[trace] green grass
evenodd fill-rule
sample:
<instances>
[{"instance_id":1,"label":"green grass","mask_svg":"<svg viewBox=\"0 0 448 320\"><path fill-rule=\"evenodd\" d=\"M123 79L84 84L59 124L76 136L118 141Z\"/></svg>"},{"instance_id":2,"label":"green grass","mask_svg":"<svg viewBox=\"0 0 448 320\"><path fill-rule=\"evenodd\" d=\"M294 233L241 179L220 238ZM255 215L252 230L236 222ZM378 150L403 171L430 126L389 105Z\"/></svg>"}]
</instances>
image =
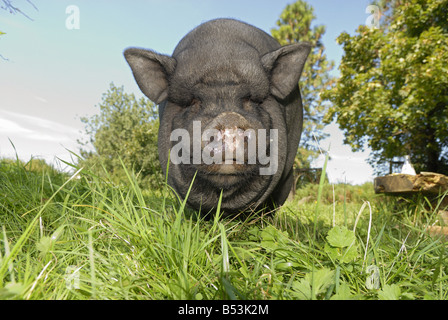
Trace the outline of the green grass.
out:
<instances>
[{"instance_id":1,"label":"green grass","mask_svg":"<svg viewBox=\"0 0 448 320\"><path fill-rule=\"evenodd\" d=\"M82 171L73 177L47 168L35 169L20 162L0 160L0 299L287 299L447 299L448 273L444 240L428 236L424 229L438 220L435 210L428 210L424 199L413 203L398 203L393 199L375 195L371 184L360 186L319 184L306 186L298 191L296 197L271 217L256 217L246 220L213 218L207 222L174 198L168 190L141 190L134 175L128 171L128 180L119 186L103 180L91 173Z\"/></svg>"}]
</instances>

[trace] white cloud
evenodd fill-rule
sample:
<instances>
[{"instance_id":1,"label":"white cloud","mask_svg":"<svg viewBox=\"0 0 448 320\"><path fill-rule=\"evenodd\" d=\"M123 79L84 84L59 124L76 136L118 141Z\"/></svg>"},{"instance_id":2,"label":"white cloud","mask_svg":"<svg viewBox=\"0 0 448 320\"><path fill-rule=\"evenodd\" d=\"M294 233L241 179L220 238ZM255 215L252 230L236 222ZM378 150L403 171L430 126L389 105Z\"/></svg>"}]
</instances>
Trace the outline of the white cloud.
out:
<instances>
[{"instance_id":1,"label":"white cloud","mask_svg":"<svg viewBox=\"0 0 448 320\"><path fill-rule=\"evenodd\" d=\"M13 121L6 119L4 119L0 118L0 133L24 133L22 134L28 133L32 133L32 131L21 126L17 123Z\"/></svg>"},{"instance_id":2,"label":"white cloud","mask_svg":"<svg viewBox=\"0 0 448 320\"><path fill-rule=\"evenodd\" d=\"M34 99L38 101L43 103L47 103L48 102L45 98L38 96L34 96Z\"/></svg>"},{"instance_id":3,"label":"white cloud","mask_svg":"<svg viewBox=\"0 0 448 320\"><path fill-rule=\"evenodd\" d=\"M0 111L0 121L3 121L5 125L5 129L3 129L0 122L0 131L5 132L27 134L27 137L40 140L59 141L69 136L76 135L78 134L78 130L74 128L67 126L57 122L38 117L22 114L6 111Z\"/></svg>"},{"instance_id":4,"label":"white cloud","mask_svg":"<svg viewBox=\"0 0 448 320\"><path fill-rule=\"evenodd\" d=\"M56 156L67 161L71 161L71 156L67 149L77 153L78 147L76 140L81 137L77 129L54 121L34 116L0 110L0 157L16 158L16 153L20 159L27 161L31 158L42 158L53 164L57 163Z\"/></svg>"}]
</instances>

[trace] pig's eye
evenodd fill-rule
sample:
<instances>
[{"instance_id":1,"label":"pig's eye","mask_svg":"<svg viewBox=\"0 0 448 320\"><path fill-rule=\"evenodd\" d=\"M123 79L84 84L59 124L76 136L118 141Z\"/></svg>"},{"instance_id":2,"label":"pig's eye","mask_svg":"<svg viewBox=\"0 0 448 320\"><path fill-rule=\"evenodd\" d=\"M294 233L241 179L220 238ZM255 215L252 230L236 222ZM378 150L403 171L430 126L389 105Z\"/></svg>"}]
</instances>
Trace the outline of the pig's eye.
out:
<instances>
[{"instance_id":1,"label":"pig's eye","mask_svg":"<svg viewBox=\"0 0 448 320\"><path fill-rule=\"evenodd\" d=\"M201 103L199 99L195 98L194 98L187 104L187 108L188 107L200 106Z\"/></svg>"},{"instance_id":2,"label":"pig's eye","mask_svg":"<svg viewBox=\"0 0 448 320\"><path fill-rule=\"evenodd\" d=\"M251 97L249 96L245 97L242 99L243 104L248 104L252 103Z\"/></svg>"},{"instance_id":3,"label":"pig's eye","mask_svg":"<svg viewBox=\"0 0 448 320\"><path fill-rule=\"evenodd\" d=\"M242 99L243 100L243 104L245 105L249 104L253 105L257 105L261 104L262 101L259 101L259 99L257 99L251 96L247 96Z\"/></svg>"}]
</instances>

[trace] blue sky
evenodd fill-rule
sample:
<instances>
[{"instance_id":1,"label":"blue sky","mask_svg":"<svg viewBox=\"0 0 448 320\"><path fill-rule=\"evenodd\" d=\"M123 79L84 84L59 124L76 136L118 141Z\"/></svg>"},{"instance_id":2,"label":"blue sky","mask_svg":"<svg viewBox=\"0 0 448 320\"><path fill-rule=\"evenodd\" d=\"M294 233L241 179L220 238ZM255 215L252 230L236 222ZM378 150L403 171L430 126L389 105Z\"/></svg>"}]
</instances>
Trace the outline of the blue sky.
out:
<instances>
[{"instance_id":1,"label":"blue sky","mask_svg":"<svg viewBox=\"0 0 448 320\"><path fill-rule=\"evenodd\" d=\"M0 9L0 30L7 34L0 36L0 53L6 60L0 59L0 157L15 157L15 151L8 139L13 142L20 158L28 161L32 155L53 162L56 157L70 161L69 149L76 152L80 146L75 142L82 136L83 125L79 117L92 115L98 112L96 106L111 82L118 86L124 85L125 91L142 96L122 55L124 48L134 46L150 48L162 53L171 54L178 41L187 33L202 22L219 17L229 17L236 18L256 26L270 33L285 6L295 0L135 0L131 1L119 0L32 0L38 12L24 0L14 0L14 4L30 16L32 21L19 14L13 15ZM353 34L358 26L366 23L369 14L365 12L370 0L309 0L315 11L315 23L327 25L324 41L328 58L334 60L338 66L343 50L334 40L343 31ZM330 152L332 159L329 164L328 172L331 182L344 182L361 183L372 179L372 169L365 161L368 153L352 153L349 147L342 144L343 136L336 125L330 125L326 130L331 137L319 143L324 150L331 144ZM79 9L79 29L68 29L65 22L72 16L72 12L66 13L66 8L73 5Z\"/></svg>"}]
</instances>

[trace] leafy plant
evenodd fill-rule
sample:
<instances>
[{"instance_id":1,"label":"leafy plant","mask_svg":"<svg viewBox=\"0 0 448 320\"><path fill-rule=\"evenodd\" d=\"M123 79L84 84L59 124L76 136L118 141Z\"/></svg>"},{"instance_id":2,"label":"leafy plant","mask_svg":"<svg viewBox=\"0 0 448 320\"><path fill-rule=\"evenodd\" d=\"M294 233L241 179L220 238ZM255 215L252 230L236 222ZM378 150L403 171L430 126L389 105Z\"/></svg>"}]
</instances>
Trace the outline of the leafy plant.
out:
<instances>
[{"instance_id":1,"label":"leafy plant","mask_svg":"<svg viewBox=\"0 0 448 320\"><path fill-rule=\"evenodd\" d=\"M344 226L343 227L335 226L328 232L327 241L325 245L325 251L331 259L336 260L340 263L348 263L354 261L358 256L358 246L356 242L356 238L354 232L349 230Z\"/></svg>"},{"instance_id":2,"label":"leafy plant","mask_svg":"<svg viewBox=\"0 0 448 320\"><path fill-rule=\"evenodd\" d=\"M325 293L325 291L328 287L334 283L334 271L330 270L327 268L322 268L322 269L315 271L307 273L304 278L299 281L294 282L292 286L293 291L297 292L298 298L304 300L314 300L318 296Z\"/></svg>"}]
</instances>

